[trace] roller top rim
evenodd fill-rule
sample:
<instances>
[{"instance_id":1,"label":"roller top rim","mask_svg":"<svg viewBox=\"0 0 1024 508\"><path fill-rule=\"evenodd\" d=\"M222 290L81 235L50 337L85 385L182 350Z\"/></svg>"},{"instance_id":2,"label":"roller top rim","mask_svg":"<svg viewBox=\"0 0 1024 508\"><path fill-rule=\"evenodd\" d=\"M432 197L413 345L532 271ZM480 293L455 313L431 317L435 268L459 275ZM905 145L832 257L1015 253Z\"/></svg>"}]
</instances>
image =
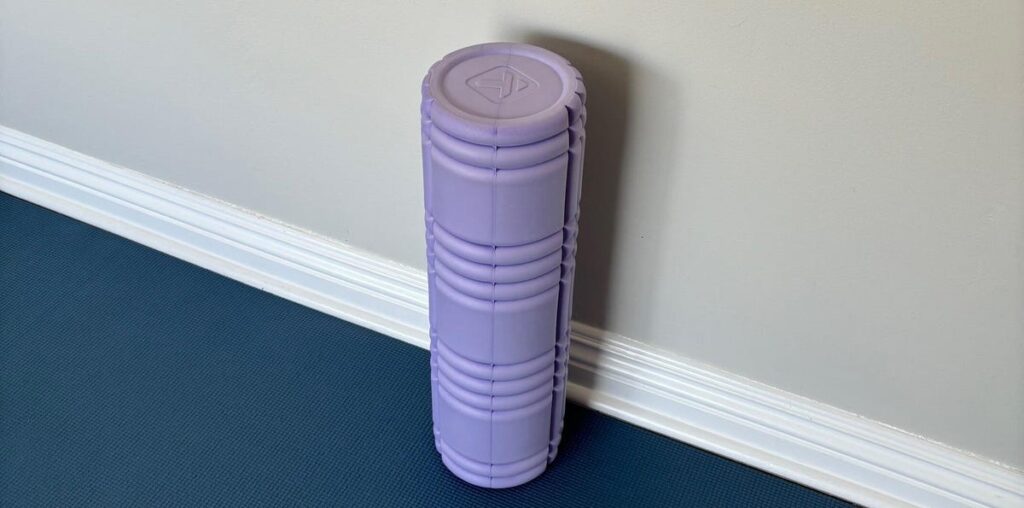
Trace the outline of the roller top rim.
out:
<instances>
[{"instance_id":1,"label":"roller top rim","mask_svg":"<svg viewBox=\"0 0 1024 508\"><path fill-rule=\"evenodd\" d=\"M450 53L431 67L424 81L423 93L424 111L438 128L455 137L471 143L493 146L518 146L546 139L565 131L582 112L585 93L579 72L564 58L548 50L527 44L513 43L489 43L469 47Z\"/></svg>"}]
</instances>

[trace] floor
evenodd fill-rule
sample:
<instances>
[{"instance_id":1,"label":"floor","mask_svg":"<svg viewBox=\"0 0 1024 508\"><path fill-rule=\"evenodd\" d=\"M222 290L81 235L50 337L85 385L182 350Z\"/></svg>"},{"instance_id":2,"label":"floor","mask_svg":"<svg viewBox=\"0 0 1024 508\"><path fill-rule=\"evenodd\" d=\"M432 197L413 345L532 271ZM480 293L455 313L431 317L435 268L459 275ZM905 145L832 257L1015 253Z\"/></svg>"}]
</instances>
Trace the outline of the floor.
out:
<instances>
[{"instance_id":1,"label":"floor","mask_svg":"<svg viewBox=\"0 0 1024 508\"><path fill-rule=\"evenodd\" d=\"M570 406L560 457L539 479L519 488L491 491L466 485L446 472L433 448L429 419L428 352L247 286L8 195L0 193L0 506L291 506L332 505L357 506L846 506L846 502L578 406Z\"/></svg>"}]
</instances>

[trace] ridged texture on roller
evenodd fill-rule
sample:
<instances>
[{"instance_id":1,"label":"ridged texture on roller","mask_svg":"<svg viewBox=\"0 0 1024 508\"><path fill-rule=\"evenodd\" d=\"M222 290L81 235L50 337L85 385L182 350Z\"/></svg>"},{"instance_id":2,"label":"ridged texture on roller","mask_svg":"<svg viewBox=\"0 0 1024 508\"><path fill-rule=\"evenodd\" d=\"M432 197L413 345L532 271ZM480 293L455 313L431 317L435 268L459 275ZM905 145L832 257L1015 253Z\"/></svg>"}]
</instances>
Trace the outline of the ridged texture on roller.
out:
<instances>
[{"instance_id":1,"label":"ridged texture on roller","mask_svg":"<svg viewBox=\"0 0 1024 508\"><path fill-rule=\"evenodd\" d=\"M538 476L555 456L562 429L583 149L586 93L579 73L560 56L533 46L501 43L476 46L456 51L433 66L423 81L422 126L424 197L430 307L431 371L435 444L449 470L469 483L490 488L514 487Z\"/></svg>"}]
</instances>

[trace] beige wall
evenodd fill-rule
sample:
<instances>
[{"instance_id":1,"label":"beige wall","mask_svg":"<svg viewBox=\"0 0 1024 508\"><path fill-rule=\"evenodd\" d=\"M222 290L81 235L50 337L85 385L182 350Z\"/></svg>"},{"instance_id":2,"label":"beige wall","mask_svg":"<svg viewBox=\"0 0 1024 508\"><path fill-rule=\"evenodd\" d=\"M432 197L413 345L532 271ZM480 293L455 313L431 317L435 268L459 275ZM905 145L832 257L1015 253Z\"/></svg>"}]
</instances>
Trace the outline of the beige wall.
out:
<instances>
[{"instance_id":1,"label":"beige wall","mask_svg":"<svg viewBox=\"0 0 1024 508\"><path fill-rule=\"evenodd\" d=\"M430 7L411 2L79 1L0 0L0 123L422 268L423 264L418 128L419 80L431 62L453 48L489 40L531 41L564 53L582 69L592 96L578 281L577 318L724 369L1006 462L1024 466L1024 3L1016 1L958 2L682 2L452 1Z\"/></svg>"}]
</instances>

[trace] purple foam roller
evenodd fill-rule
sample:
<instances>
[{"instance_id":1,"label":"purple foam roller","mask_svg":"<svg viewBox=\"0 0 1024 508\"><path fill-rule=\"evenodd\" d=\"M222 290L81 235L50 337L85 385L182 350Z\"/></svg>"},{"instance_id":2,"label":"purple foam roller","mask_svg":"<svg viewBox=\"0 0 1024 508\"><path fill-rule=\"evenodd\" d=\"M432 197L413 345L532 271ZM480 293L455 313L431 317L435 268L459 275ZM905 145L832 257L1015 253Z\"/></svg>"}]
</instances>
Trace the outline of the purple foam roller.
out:
<instances>
[{"instance_id":1,"label":"purple foam roller","mask_svg":"<svg viewBox=\"0 0 1024 508\"><path fill-rule=\"evenodd\" d=\"M473 46L449 54L431 67L423 83L421 113L430 312L432 402L435 444L445 465L457 476L476 485L493 488L514 487L537 477L555 457L562 432L584 136L585 91L580 74L563 58L547 50L525 44L497 43Z\"/></svg>"}]
</instances>

